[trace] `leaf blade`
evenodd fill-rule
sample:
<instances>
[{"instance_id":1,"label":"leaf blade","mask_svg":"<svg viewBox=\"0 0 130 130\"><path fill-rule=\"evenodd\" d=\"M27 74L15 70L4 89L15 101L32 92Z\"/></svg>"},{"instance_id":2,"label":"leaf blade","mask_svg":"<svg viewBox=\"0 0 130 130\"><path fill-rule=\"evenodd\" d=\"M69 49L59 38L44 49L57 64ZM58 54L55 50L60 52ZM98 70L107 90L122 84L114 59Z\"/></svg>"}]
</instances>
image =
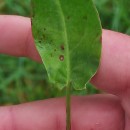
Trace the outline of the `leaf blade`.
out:
<instances>
[{"instance_id":1,"label":"leaf blade","mask_svg":"<svg viewBox=\"0 0 130 130\"><path fill-rule=\"evenodd\" d=\"M100 38L102 33L101 28L100 20L99 19L98 14L91 0L64 0L32 0L33 4L35 5L34 10L35 14L32 20L33 25L32 28L37 48L42 58L48 73L49 77L53 83L61 89L65 86L70 82L77 89L83 89L86 83L96 72L99 65L99 61L101 53L101 49ZM41 5L42 1L44 4Z\"/></svg>"}]
</instances>

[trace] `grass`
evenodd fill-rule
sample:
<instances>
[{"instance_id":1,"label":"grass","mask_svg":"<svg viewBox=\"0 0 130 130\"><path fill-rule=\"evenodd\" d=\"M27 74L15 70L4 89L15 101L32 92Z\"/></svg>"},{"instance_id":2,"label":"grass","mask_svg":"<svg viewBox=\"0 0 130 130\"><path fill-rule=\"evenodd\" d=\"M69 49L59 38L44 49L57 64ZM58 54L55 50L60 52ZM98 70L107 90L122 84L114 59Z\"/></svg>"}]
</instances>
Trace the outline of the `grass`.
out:
<instances>
[{"instance_id":1,"label":"grass","mask_svg":"<svg viewBox=\"0 0 130 130\"><path fill-rule=\"evenodd\" d=\"M41 64L35 63L35 62L25 58L17 58L9 56L4 55L0 55L0 105L5 105L16 104L31 101L43 99L51 97L61 96L65 94L64 91L58 92L58 90L54 88L49 85L47 76L46 72L44 68ZM109 29L121 32L128 34L130 34L130 7L129 9L130 1L128 0L98 0L94 0L95 3L99 12L101 19L103 28ZM26 16L30 17L30 0L0 0L0 13L3 14L10 14ZM97 90L92 86L89 84L87 88L87 91L82 91L78 92L73 90L73 94L77 95L79 93L83 95L88 94L99 93L99 90Z\"/></svg>"}]
</instances>

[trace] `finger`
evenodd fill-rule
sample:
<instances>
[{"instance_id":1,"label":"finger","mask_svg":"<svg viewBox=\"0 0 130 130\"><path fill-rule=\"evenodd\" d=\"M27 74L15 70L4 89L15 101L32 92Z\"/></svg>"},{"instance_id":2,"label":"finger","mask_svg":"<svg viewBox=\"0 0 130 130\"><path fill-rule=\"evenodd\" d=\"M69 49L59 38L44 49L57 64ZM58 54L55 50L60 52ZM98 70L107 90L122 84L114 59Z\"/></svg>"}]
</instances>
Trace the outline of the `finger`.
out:
<instances>
[{"instance_id":1,"label":"finger","mask_svg":"<svg viewBox=\"0 0 130 130\"><path fill-rule=\"evenodd\" d=\"M103 33L102 40L103 38L102 49L102 55L101 60L100 67L97 73L93 79L92 78L92 83L98 87L105 90L105 91L118 94L121 93L126 90L129 86L130 82L129 77L130 79L130 68L129 70L130 63L130 52L129 54L130 46L130 37L126 35L106 30L104 30ZM31 31L31 23L29 18L26 18L18 16L0 16L0 45L0 53L12 55L17 56L25 56L37 61L41 62L41 59L35 47L34 42Z\"/></svg>"},{"instance_id":2,"label":"finger","mask_svg":"<svg viewBox=\"0 0 130 130\"><path fill-rule=\"evenodd\" d=\"M130 68L129 70L130 64L130 36L125 35L120 33L112 32L114 31L103 30L102 43L102 53L100 65L99 69L97 73L92 80L92 83L98 87L108 92L113 93L118 95L124 93L126 93L126 90L129 88L130 84Z\"/></svg>"},{"instance_id":3,"label":"finger","mask_svg":"<svg viewBox=\"0 0 130 130\"><path fill-rule=\"evenodd\" d=\"M35 47L34 42L32 37L31 28L31 22L29 18L22 17L18 16L14 16L2 15L0 17L0 53L2 54L6 54L14 56L19 56L28 57L34 60L41 62L41 59Z\"/></svg>"},{"instance_id":4,"label":"finger","mask_svg":"<svg viewBox=\"0 0 130 130\"><path fill-rule=\"evenodd\" d=\"M97 73L92 80L92 83L97 86L97 87L106 91L117 95L120 97L122 104L123 107L126 113L126 130L129 128L130 124L130 68L129 70L130 64L130 36L125 35L123 34L105 30L103 32L103 38L101 62L99 69Z\"/></svg>"},{"instance_id":5,"label":"finger","mask_svg":"<svg viewBox=\"0 0 130 130\"><path fill-rule=\"evenodd\" d=\"M66 130L65 115L66 115L65 111L65 101L62 97L62 99L53 99L31 103L20 105L9 107L1 107L0 110L0 130L8 129L9 130L62 130ZM74 130L84 130L82 129L91 130L97 129L104 130L124 130L124 113L121 107L120 103L116 97L111 95L94 95L96 96L80 97L73 97L72 100L72 108L71 112L72 116L71 121L71 129Z\"/></svg>"}]
</instances>

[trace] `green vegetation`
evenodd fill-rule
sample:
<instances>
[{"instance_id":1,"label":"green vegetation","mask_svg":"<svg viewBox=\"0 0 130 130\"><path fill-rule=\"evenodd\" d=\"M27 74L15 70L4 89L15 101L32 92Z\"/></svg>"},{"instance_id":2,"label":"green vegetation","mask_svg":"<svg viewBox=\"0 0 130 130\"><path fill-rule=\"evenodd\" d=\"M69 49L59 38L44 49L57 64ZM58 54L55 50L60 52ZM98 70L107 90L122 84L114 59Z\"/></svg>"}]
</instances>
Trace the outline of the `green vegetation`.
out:
<instances>
[{"instance_id":1,"label":"green vegetation","mask_svg":"<svg viewBox=\"0 0 130 130\"><path fill-rule=\"evenodd\" d=\"M64 95L64 91L60 93L54 88L49 86L47 81L48 79L46 75L46 72L42 65L25 58L16 58L8 56L2 55L0 55L0 104L8 105L9 104L15 104L25 102L53 97L58 96ZM105 28L114 30L129 34L130 34L130 7L129 9L130 1L128 0L117 0L119 1L111 0L94 0L97 6L99 12L103 27ZM17 15L28 16L30 17L30 0L0 0L0 13L3 14L13 14ZM99 91L95 89L90 85L88 85L87 90L88 91L80 91L80 93L85 95L86 94L98 93ZM73 91L74 94L77 94L77 91Z\"/></svg>"},{"instance_id":2,"label":"green vegetation","mask_svg":"<svg viewBox=\"0 0 130 130\"><path fill-rule=\"evenodd\" d=\"M85 1L87 0L76 0L66 1L62 0L52 1L53 0L44 1L44 3L42 6L42 0L32 0L33 8L32 28L36 46L42 59L47 71L49 77L51 82L57 87L61 89L69 84L76 89L80 90L85 88L85 84L91 79L97 70L101 54L101 40L102 30L101 25L97 11L91 0ZM86 5L84 4L86 1Z\"/></svg>"}]
</instances>

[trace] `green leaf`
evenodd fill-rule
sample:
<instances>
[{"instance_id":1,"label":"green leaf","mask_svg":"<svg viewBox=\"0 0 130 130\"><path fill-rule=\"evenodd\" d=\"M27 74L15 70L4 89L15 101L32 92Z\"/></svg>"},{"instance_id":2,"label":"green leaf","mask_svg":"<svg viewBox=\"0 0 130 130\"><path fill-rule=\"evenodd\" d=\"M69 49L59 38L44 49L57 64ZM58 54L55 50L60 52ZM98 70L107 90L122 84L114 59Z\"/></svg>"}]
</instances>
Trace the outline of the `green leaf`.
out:
<instances>
[{"instance_id":1,"label":"green leaf","mask_svg":"<svg viewBox=\"0 0 130 130\"><path fill-rule=\"evenodd\" d=\"M51 82L55 84L57 87L61 89L70 83L73 87L77 89L81 89L85 88L85 84L89 81L96 72L99 65L99 61L101 52L101 46L100 42L102 31L100 22L98 14L96 9L92 1L93 0L32 0L33 10L32 27L33 33L35 40L36 46L40 54L47 71L49 77Z\"/></svg>"}]
</instances>

